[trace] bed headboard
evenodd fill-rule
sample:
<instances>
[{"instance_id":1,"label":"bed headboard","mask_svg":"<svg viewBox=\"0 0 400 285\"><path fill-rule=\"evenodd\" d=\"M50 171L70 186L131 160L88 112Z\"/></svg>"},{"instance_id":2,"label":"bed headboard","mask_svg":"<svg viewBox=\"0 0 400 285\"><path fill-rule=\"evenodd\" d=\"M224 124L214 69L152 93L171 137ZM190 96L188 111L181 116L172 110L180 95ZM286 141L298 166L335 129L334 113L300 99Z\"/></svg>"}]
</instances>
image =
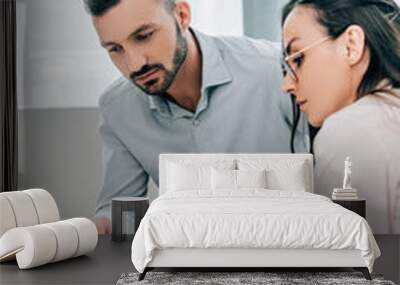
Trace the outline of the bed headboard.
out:
<instances>
[{"instance_id":1,"label":"bed headboard","mask_svg":"<svg viewBox=\"0 0 400 285\"><path fill-rule=\"evenodd\" d=\"M304 161L306 165L307 173L305 174L307 180L306 191L312 193L314 192L313 163L313 154L160 154L159 159L159 195L165 194L166 184L166 166L168 161L180 161L184 160L193 161L201 161L208 160L206 161L230 160L234 161L238 159L259 159L275 161L279 160L283 160Z\"/></svg>"}]
</instances>

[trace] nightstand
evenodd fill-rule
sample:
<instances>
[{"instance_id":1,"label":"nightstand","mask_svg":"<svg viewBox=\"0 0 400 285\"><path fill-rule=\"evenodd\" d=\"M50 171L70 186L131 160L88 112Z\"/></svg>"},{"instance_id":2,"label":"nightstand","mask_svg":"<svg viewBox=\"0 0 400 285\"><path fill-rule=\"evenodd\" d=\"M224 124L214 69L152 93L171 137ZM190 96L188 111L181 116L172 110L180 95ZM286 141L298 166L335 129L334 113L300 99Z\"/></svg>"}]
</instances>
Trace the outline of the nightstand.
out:
<instances>
[{"instance_id":1,"label":"nightstand","mask_svg":"<svg viewBox=\"0 0 400 285\"><path fill-rule=\"evenodd\" d=\"M332 199L333 202L340 205L345 208L354 212L361 216L361 217L366 218L366 201L365 199L345 200L340 200Z\"/></svg>"},{"instance_id":2,"label":"nightstand","mask_svg":"<svg viewBox=\"0 0 400 285\"><path fill-rule=\"evenodd\" d=\"M112 241L120 242L125 240L127 237L129 235L123 232L124 226L134 225L133 233L129 234L133 236L137 230L141 221L145 214L149 206L149 198L143 197L120 197L112 199ZM129 214L134 214L130 216Z\"/></svg>"}]
</instances>

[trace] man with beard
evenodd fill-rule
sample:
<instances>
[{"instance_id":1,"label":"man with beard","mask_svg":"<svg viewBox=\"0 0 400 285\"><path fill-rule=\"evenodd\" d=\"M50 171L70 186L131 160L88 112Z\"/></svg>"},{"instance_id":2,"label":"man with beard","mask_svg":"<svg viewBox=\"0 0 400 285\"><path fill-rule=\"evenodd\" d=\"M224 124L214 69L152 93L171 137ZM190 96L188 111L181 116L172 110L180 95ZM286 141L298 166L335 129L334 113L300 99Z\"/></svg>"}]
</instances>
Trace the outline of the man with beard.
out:
<instances>
[{"instance_id":1,"label":"man with beard","mask_svg":"<svg viewBox=\"0 0 400 285\"><path fill-rule=\"evenodd\" d=\"M160 153L241 153L290 152L291 123L292 119L290 98L281 94L280 50L275 45L265 41L258 41L246 38L210 37L190 28L191 15L190 6L186 1L164 0L84 0L87 8L91 15L102 46L107 50L112 61L124 76L111 85L100 98L99 105L101 122L100 133L104 147L104 177L103 186L98 198L96 213L96 224L100 234L110 233L111 198L119 196L146 196L149 176L158 184L158 157ZM295 145L298 152L306 152L309 147L307 127L305 120L301 121Z\"/></svg>"}]
</instances>

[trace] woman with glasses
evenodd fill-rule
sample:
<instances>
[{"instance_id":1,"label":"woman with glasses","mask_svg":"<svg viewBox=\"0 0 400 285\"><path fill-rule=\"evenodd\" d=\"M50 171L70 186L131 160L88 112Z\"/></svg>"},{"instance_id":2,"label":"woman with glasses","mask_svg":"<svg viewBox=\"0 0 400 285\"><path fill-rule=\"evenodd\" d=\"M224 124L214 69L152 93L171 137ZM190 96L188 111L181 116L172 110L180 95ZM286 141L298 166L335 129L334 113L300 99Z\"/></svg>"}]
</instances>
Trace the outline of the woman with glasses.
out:
<instances>
[{"instance_id":1,"label":"woman with glasses","mask_svg":"<svg viewBox=\"0 0 400 285\"><path fill-rule=\"evenodd\" d=\"M400 7L392 0L291 0L285 7L283 13L283 58L282 63L284 74L283 90L295 97L300 110L306 113L311 126L322 127L314 141L315 167L315 188L317 193L330 196L334 187L341 187L344 161L349 155L353 162L353 187L358 189L359 195L367 200L367 219L375 233L391 233L400 234Z\"/></svg>"}]
</instances>

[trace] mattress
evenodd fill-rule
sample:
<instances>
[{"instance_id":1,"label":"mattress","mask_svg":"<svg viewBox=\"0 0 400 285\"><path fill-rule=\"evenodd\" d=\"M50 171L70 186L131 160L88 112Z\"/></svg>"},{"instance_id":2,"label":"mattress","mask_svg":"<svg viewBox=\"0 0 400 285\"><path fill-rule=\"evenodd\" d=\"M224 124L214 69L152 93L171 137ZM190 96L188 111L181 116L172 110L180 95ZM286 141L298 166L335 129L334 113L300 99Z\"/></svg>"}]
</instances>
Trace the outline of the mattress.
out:
<instances>
[{"instance_id":1,"label":"mattress","mask_svg":"<svg viewBox=\"0 0 400 285\"><path fill-rule=\"evenodd\" d=\"M217 191L198 190L194 189L177 192L167 192L154 201L139 226L132 244L132 261L135 267L139 272L143 272L145 268L152 260L156 250L179 248L180 249L315 249L350 250L359 250L366 266L372 272L374 261L381 254L367 222L360 216L334 203L326 197L306 192L258 189L243 189L239 191L221 190Z\"/></svg>"}]
</instances>

